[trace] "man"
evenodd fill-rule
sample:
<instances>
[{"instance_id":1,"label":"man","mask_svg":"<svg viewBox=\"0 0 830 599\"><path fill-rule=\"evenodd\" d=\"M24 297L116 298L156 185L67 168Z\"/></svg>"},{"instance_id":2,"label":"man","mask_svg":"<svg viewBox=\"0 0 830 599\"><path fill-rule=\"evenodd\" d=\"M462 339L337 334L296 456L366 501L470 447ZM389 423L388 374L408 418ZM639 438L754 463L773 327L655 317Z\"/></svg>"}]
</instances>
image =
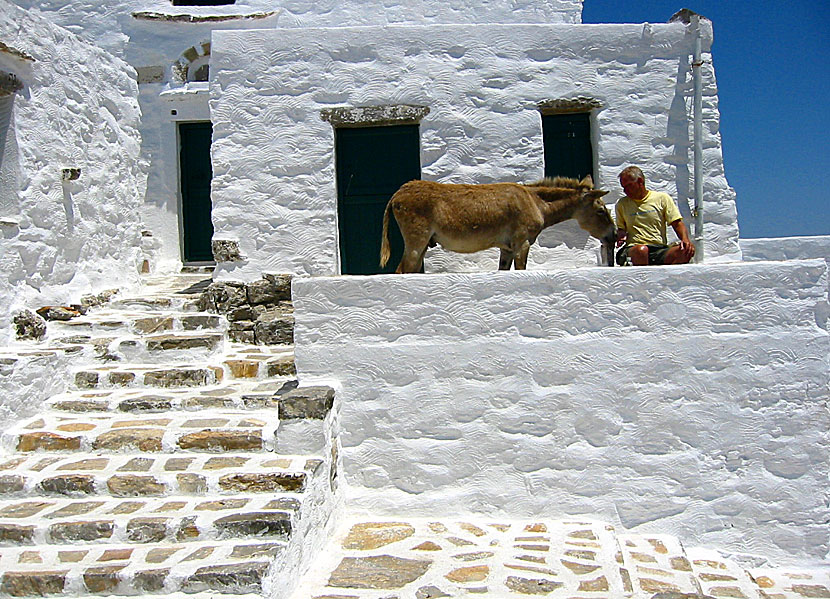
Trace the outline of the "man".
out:
<instances>
[{"instance_id":1,"label":"man","mask_svg":"<svg viewBox=\"0 0 830 599\"><path fill-rule=\"evenodd\" d=\"M618 251L616 259L619 265L631 264L638 265L680 264L688 263L695 254L695 247L689 238L685 225L675 203L668 194L652 191L646 188L644 175L641 169L631 165L620 173L619 180L627 196L617 202L615 209L617 228L617 247L623 246ZM667 244L667 224L671 225L680 241L671 245Z\"/></svg>"}]
</instances>

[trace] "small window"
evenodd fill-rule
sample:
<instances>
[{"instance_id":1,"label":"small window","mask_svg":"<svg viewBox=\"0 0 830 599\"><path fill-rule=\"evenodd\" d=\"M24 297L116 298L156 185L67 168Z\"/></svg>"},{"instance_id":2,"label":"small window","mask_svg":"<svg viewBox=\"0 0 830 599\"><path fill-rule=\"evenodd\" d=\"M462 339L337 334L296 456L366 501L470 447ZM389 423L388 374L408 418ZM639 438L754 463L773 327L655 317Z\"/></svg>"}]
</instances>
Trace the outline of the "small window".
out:
<instances>
[{"instance_id":1,"label":"small window","mask_svg":"<svg viewBox=\"0 0 830 599\"><path fill-rule=\"evenodd\" d=\"M231 5L235 4L235 0L172 0L173 6L208 6L227 5Z\"/></svg>"}]
</instances>

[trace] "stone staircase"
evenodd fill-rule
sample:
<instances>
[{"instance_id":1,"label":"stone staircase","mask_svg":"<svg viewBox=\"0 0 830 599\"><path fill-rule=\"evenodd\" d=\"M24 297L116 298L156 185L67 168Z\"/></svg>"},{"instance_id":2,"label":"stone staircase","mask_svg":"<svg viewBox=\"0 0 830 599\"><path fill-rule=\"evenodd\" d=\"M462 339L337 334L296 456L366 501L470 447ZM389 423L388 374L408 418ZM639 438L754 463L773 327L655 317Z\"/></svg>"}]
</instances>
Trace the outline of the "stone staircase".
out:
<instances>
[{"instance_id":1,"label":"stone staircase","mask_svg":"<svg viewBox=\"0 0 830 599\"><path fill-rule=\"evenodd\" d=\"M46 340L28 345L74 355L76 365L64 392L51 397L41 413L2 431L0 463L0 597L44 596L156 595L169 597L248 596L286 596L325 538L326 523L331 513L335 472L330 460L332 390L324 387L299 388L294 380L293 346L256 346L228 342L226 318L197 310L205 273L148 282L143 297L119 298L66 322L50 321Z\"/></svg>"}]
</instances>

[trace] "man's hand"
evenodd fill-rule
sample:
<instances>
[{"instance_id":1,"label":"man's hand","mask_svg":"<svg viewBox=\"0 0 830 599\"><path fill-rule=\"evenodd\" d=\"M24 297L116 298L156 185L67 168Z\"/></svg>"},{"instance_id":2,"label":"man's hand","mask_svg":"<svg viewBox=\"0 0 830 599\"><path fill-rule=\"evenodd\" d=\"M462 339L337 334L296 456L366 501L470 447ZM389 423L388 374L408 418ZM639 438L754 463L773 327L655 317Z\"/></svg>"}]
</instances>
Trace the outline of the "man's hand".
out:
<instances>
[{"instance_id":1,"label":"man's hand","mask_svg":"<svg viewBox=\"0 0 830 599\"><path fill-rule=\"evenodd\" d=\"M622 246L625 242L627 238L627 232L623 229L618 228L617 231L616 247L618 248Z\"/></svg>"},{"instance_id":2,"label":"man's hand","mask_svg":"<svg viewBox=\"0 0 830 599\"><path fill-rule=\"evenodd\" d=\"M688 240L681 240L679 243L679 250L680 254L686 261L690 261L693 257L695 253L695 247L694 243L687 239Z\"/></svg>"}]
</instances>

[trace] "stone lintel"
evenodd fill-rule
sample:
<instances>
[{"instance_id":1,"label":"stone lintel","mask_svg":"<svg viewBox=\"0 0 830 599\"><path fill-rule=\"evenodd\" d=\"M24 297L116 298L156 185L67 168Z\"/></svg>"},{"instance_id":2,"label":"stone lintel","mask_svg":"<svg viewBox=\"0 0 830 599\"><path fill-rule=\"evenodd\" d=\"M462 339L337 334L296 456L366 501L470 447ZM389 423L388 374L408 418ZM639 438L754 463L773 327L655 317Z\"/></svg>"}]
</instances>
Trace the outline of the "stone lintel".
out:
<instances>
[{"instance_id":1,"label":"stone lintel","mask_svg":"<svg viewBox=\"0 0 830 599\"><path fill-rule=\"evenodd\" d=\"M558 99L542 101L537 105L540 112L544 115L591 112L593 110L597 110L603 107L600 101L592 98L582 97L571 99Z\"/></svg>"},{"instance_id":2,"label":"stone lintel","mask_svg":"<svg viewBox=\"0 0 830 599\"><path fill-rule=\"evenodd\" d=\"M328 122L334 127L351 128L373 126L418 124L430 111L429 107L414 105L383 105L379 106L353 107L341 107L321 110L321 119Z\"/></svg>"},{"instance_id":3,"label":"stone lintel","mask_svg":"<svg viewBox=\"0 0 830 599\"><path fill-rule=\"evenodd\" d=\"M276 15L278 11L272 11L256 13L227 15L205 15L177 14L163 13L151 11L137 11L132 13L132 17L139 20L170 22L175 23L213 23L237 20L249 20L264 19Z\"/></svg>"},{"instance_id":4,"label":"stone lintel","mask_svg":"<svg viewBox=\"0 0 830 599\"><path fill-rule=\"evenodd\" d=\"M30 62L35 62L34 58L23 51L19 50L4 43L0 40L0 52L4 53L9 54L17 58Z\"/></svg>"}]
</instances>

